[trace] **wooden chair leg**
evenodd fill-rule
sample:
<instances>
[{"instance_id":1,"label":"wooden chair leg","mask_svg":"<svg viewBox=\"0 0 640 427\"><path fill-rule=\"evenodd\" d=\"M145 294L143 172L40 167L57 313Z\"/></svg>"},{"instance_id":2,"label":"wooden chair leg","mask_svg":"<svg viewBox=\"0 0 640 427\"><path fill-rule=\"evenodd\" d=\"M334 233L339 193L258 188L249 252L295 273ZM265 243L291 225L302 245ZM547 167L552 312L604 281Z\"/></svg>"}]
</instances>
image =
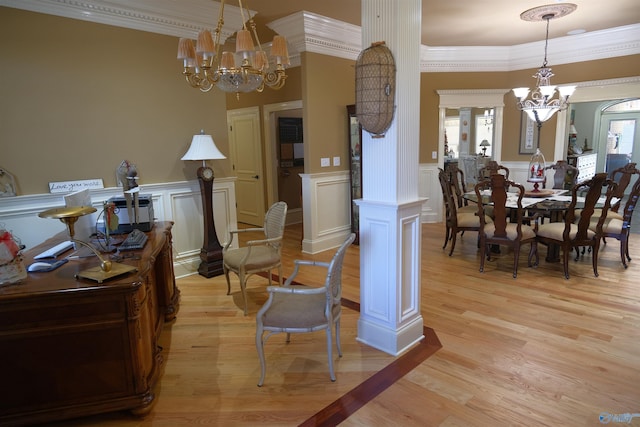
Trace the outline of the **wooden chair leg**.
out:
<instances>
[{"instance_id":1,"label":"wooden chair leg","mask_svg":"<svg viewBox=\"0 0 640 427\"><path fill-rule=\"evenodd\" d=\"M453 232L451 238L451 246L449 254L451 257L454 250L456 242L456 238L457 234L456 232Z\"/></svg>"},{"instance_id":2,"label":"wooden chair leg","mask_svg":"<svg viewBox=\"0 0 640 427\"><path fill-rule=\"evenodd\" d=\"M564 271L565 279L569 280L569 264L568 266L570 252L572 252L572 249L568 248L564 248L562 249L563 255L563 267Z\"/></svg>"},{"instance_id":3,"label":"wooden chair leg","mask_svg":"<svg viewBox=\"0 0 640 427\"><path fill-rule=\"evenodd\" d=\"M513 273L513 277L516 278L517 276L517 271L519 259L519 252L520 248L519 245L514 247L514 260Z\"/></svg>"}]
</instances>

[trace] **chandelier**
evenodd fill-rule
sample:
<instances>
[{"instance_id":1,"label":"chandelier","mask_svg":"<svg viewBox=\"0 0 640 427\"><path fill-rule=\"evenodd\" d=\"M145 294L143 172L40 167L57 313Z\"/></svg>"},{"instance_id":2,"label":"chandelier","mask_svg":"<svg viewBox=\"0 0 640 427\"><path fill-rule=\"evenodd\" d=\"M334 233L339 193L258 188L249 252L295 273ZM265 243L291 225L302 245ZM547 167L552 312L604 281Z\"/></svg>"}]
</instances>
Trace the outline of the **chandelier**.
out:
<instances>
[{"instance_id":1,"label":"chandelier","mask_svg":"<svg viewBox=\"0 0 640 427\"><path fill-rule=\"evenodd\" d=\"M485 109L484 112L484 123L486 127L490 127L493 123L494 111L494 109Z\"/></svg>"},{"instance_id":2,"label":"chandelier","mask_svg":"<svg viewBox=\"0 0 640 427\"><path fill-rule=\"evenodd\" d=\"M184 66L183 75L191 87L197 88L203 92L208 92L215 86L225 92L236 92L238 99L240 92L262 92L265 85L273 89L279 89L284 86L286 77L284 66L290 64L289 59L286 39L279 35L274 36L270 54L275 63L275 69L271 69L266 52L264 51L257 35L255 23L248 8L246 12L249 18L245 21L245 11L241 0L238 0L243 26L236 34L236 49L235 53L222 50L220 38L224 22L224 10L225 0L221 0L217 25L213 37L210 31L204 30L199 33L195 47L193 40L186 38L179 39L177 58L183 60ZM251 30L247 30L247 21Z\"/></svg>"},{"instance_id":3,"label":"chandelier","mask_svg":"<svg viewBox=\"0 0 640 427\"><path fill-rule=\"evenodd\" d=\"M546 21L546 32L544 52L544 61L534 76L537 80L536 86L531 93L531 97L527 99L530 89L525 87L513 88L514 95L519 99L517 105L518 109L526 112L529 118L539 124L551 118L557 111L564 110L568 107L568 99L574 92L576 86L563 86L557 88L559 94L557 98L553 98L556 91L556 86L551 85L550 78L555 75L551 72L551 68L547 66L547 52L549 32L549 20L565 16L577 9L577 5L569 3L562 3L562 4L542 6L527 10L520 15L522 20L529 21Z\"/></svg>"}]
</instances>

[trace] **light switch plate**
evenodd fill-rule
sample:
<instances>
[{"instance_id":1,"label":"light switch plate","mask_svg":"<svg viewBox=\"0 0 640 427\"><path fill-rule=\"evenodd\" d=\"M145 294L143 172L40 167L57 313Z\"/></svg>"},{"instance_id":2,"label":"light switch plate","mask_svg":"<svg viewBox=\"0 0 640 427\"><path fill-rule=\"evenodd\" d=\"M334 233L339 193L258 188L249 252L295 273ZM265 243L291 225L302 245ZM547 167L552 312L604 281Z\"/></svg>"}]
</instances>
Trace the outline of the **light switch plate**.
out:
<instances>
[{"instance_id":1,"label":"light switch plate","mask_svg":"<svg viewBox=\"0 0 640 427\"><path fill-rule=\"evenodd\" d=\"M340 158L339 156L335 156L334 158L333 156L333 166L340 166L341 163Z\"/></svg>"},{"instance_id":2,"label":"light switch plate","mask_svg":"<svg viewBox=\"0 0 640 427\"><path fill-rule=\"evenodd\" d=\"M432 151L432 159L437 159L437 151Z\"/></svg>"},{"instance_id":3,"label":"light switch plate","mask_svg":"<svg viewBox=\"0 0 640 427\"><path fill-rule=\"evenodd\" d=\"M329 167L330 165L330 158L321 158L321 167Z\"/></svg>"}]
</instances>

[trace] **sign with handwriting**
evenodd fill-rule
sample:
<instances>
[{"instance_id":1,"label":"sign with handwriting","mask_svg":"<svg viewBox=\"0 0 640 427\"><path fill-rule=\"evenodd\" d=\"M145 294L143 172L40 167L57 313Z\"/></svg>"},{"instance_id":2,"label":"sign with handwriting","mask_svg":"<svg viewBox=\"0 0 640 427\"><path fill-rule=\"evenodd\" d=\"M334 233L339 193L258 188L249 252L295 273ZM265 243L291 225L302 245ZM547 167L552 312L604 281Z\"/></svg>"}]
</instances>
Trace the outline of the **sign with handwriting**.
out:
<instances>
[{"instance_id":1,"label":"sign with handwriting","mask_svg":"<svg viewBox=\"0 0 640 427\"><path fill-rule=\"evenodd\" d=\"M71 181L55 182L49 182L49 189L50 193L66 193L73 192L86 189L100 189L104 188L102 179L90 179L86 180Z\"/></svg>"}]
</instances>

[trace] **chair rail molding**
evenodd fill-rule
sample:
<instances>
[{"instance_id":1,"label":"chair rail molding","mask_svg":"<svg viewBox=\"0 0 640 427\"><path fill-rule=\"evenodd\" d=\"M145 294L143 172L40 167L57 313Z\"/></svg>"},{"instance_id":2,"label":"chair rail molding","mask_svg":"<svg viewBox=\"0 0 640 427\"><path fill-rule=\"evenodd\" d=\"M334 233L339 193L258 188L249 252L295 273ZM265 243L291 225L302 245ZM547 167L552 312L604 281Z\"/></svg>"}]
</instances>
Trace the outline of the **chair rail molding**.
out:
<instances>
[{"instance_id":1,"label":"chair rail molding","mask_svg":"<svg viewBox=\"0 0 640 427\"><path fill-rule=\"evenodd\" d=\"M200 260L199 256L202 245L203 228L201 198L198 181L189 181L158 183L141 186L141 194L151 194L154 207L154 219L160 221L173 221L174 225L172 229L174 266L176 277L186 276L196 274ZM50 208L64 205L63 194L40 194L0 198L0 223L14 234L27 249L41 243L56 234L66 230L64 223L38 217L39 213ZM219 241L226 242L229 238L229 230L237 228L235 192L235 177L216 178L214 182L213 195L214 218ZM122 187L111 187L107 188L90 190L92 204L97 210L98 214L102 211L103 203L111 197L122 195Z\"/></svg>"}]
</instances>

